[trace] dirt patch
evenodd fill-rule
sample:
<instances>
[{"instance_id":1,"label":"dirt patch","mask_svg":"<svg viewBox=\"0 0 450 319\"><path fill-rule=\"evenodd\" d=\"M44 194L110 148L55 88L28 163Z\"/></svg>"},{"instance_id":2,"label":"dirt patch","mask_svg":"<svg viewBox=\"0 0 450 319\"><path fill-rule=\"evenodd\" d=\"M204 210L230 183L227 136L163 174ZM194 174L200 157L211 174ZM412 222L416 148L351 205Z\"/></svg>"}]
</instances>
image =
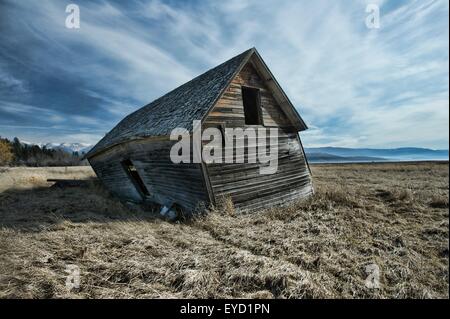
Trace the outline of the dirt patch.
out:
<instances>
[{"instance_id":1,"label":"dirt patch","mask_svg":"<svg viewBox=\"0 0 450 319\"><path fill-rule=\"evenodd\" d=\"M83 179L95 177L95 174L90 166L75 166L71 167L4 167L0 167L0 192L15 189L27 189L39 187L44 187L52 185L53 183L47 182L47 179L55 178L56 179L62 178L69 179Z\"/></svg>"}]
</instances>

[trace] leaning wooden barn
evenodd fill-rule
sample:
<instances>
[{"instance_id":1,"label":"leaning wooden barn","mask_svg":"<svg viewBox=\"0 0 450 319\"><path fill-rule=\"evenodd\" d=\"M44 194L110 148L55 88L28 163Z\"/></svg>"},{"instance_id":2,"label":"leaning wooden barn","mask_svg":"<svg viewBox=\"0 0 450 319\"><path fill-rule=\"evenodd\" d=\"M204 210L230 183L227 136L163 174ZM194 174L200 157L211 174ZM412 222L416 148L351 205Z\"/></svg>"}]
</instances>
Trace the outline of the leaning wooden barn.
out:
<instances>
[{"instance_id":1,"label":"leaning wooden barn","mask_svg":"<svg viewBox=\"0 0 450 319\"><path fill-rule=\"evenodd\" d=\"M255 48L252 48L193 79L127 116L93 147L86 156L98 177L111 192L126 201L139 202L154 202L169 208L173 206L190 213L194 212L201 203L216 203L224 198L230 197L238 210L250 210L288 203L312 194L313 190L310 171L298 133L308 128L273 76ZM189 162L173 163L170 154L172 146L180 141L169 138L174 128L185 128L192 138L195 120L201 120L201 130L214 127L222 131L232 128L259 128L276 128L278 132L277 169L273 174L261 174L262 162ZM246 159L249 155L249 142L243 143ZM202 141L199 154L207 143Z\"/></svg>"}]
</instances>

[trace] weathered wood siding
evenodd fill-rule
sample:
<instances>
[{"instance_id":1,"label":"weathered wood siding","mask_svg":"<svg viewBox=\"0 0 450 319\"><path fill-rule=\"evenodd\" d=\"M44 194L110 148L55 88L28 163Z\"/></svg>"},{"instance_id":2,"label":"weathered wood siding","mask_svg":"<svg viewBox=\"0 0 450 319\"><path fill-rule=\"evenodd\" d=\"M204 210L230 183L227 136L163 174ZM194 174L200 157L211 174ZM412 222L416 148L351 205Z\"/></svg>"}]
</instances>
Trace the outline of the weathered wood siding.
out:
<instances>
[{"instance_id":1,"label":"weathered wood siding","mask_svg":"<svg viewBox=\"0 0 450 319\"><path fill-rule=\"evenodd\" d=\"M247 86L260 89L261 105L261 110L263 121L262 127L278 127L278 169L276 173L269 175L260 175L260 163L248 163L210 164L206 165L210 183L216 200L224 196L230 196L236 207L246 210L251 210L283 203L307 196L313 192L309 168L296 130L292 128L290 121L281 109L251 63L248 63L235 78L205 119L202 128L223 126L230 128L246 128L244 110L242 101L241 86Z\"/></svg>"},{"instance_id":2,"label":"weathered wood siding","mask_svg":"<svg viewBox=\"0 0 450 319\"><path fill-rule=\"evenodd\" d=\"M189 212L194 211L200 202L208 202L208 194L205 186L200 164L189 164L185 163L175 164L170 160L170 149L174 142L167 139L162 140L142 139L115 146L108 150L89 159L90 163L97 175L108 189L122 199L140 202L143 198L132 182L122 166L121 162L125 159L130 159L144 182L150 194L144 199L166 205L176 203Z\"/></svg>"}]
</instances>

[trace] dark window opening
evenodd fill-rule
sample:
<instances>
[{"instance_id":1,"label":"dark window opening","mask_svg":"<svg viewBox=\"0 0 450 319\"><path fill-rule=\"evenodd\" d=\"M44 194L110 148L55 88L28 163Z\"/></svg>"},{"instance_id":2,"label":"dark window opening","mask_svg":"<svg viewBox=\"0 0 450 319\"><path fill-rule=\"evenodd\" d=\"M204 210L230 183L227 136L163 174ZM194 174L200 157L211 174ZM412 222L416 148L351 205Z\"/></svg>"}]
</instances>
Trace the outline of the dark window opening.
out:
<instances>
[{"instance_id":1,"label":"dark window opening","mask_svg":"<svg viewBox=\"0 0 450 319\"><path fill-rule=\"evenodd\" d=\"M128 159L121 162L127 174L130 178L136 188L142 195L146 196L150 195L149 192L140 176L131 160Z\"/></svg>"},{"instance_id":2,"label":"dark window opening","mask_svg":"<svg viewBox=\"0 0 450 319\"><path fill-rule=\"evenodd\" d=\"M246 87L242 87L242 96L244 109L245 119L245 125L261 125L262 123L260 107L260 98L259 89L252 88Z\"/></svg>"}]
</instances>

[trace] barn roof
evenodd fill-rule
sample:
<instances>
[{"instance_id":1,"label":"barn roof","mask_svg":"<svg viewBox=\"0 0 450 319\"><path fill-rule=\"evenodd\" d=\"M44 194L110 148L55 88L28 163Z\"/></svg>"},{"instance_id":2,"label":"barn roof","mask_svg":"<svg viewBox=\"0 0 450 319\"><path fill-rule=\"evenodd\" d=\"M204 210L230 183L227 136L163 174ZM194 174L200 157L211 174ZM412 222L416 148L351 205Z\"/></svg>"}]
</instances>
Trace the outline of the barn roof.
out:
<instances>
[{"instance_id":1,"label":"barn roof","mask_svg":"<svg viewBox=\"0 0 450 319\"><path fill-rule=\"evenodd\" d=\"M85 157L89 158L98 152L129 140L153 136L168 136L174 128L181 127L192 131L192 120L202 120L228 86L231 81L246 63L252 58L257 68L261 70L269 87L276 91L274 97L279 100L280 105L290 118L294 117L294 123L299 131L307 129L305 124L270 72L254 47L242 53L198 76L125 117L88 152Z\"/></svg>"}]
</instances>

